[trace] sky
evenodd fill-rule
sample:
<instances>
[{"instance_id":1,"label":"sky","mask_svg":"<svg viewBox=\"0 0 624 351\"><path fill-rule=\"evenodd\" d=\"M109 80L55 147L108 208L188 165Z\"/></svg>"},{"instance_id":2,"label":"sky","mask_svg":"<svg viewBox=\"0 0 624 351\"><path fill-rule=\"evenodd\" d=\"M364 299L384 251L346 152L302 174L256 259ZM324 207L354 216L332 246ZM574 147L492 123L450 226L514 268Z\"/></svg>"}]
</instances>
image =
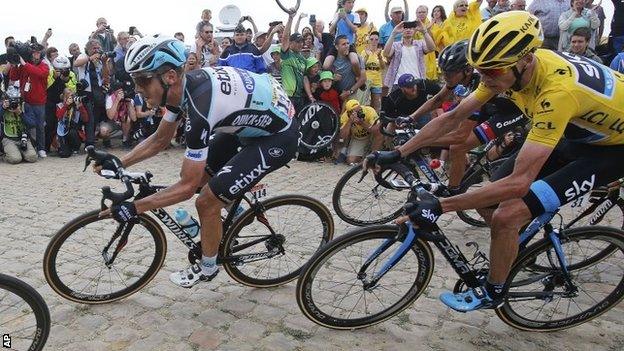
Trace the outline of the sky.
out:
<instances>
[{"instance_id":1,"label":"sky","mask_svg":"<svg viewBox=\"0 0 624 351\"><path fill-rule=\"evenodd\" d=\"M0 12L0 39L11 35L21 41L26 41L34 34L40 41L48 27L53 29L53 35L49 40L49 44L56 47L61 54L68 55L68 45L73 42L78 43L83 51L88 36L95 28L96 19L104 16L115 33L123 30L127 31L130 26L135 26L144 34L154 34L158 33L172 35L179 31L184 33L188 44L194 35L195 25L200 21L201 11L205 8L211 9L213 14L213 24L219 25L218 15L220 9L229 4L236 4L244 15L251 15L255 20L260 30L267 30L269 22L279 20L286 21L287 15L281 11L274 0L206 0L202 2L187 0L168 1L162 0L141 1L125 0L108 0L104 2L81 2L66 0L30 0L23 6L11 6L11 10ZM336 0L301 0L300 12L315 14L317 18L330 22L336 7ZM385 22L384 15L385 0L356 0L355 8L366 7L371 20L378 27ZM431 9L435 5L440 4L444 6L448 14L452 9L453 0L407 0L410 18L414 19L417 5L426 5ZM602 0L606 14L605 33L609 33L610 22L613 12L612 1ZM390 6L403 6L403 0L392 0ZM301 27L307 24L309 18L304 18ZM284 3L294 3L294 0L283 0ZM5 51L0 43L0 52Z\"/></svg>"}]
</instances>

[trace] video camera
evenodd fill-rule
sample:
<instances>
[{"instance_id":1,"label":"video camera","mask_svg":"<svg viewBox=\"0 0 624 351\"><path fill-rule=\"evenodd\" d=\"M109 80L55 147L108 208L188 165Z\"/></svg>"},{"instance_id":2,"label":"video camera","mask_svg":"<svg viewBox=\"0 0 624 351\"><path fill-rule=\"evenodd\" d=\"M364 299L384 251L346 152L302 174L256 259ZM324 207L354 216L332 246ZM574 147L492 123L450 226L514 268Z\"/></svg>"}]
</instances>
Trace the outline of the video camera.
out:
<instances>
[{"instance_id":1,"label":"video camera","mask_svg":"<svg viewBox=\"0 0 624 351\"><path fill-rule=\"evenodd\" d=\"M110 84L109 92L113 92L121 88L124 93L124 98L129 100L133 99L137 95L136 94L133 81L129 80L117 80Z\"/></svg>"},{"instance_id":2,"label":"video camera","mask_svg":"<svg viewBox=\"0 0 624 351\"><path fill-rule=\"evenodd\" d=\"M105 57L109 58L113 58L113 60L116 56L116 53L113 51L105 52L101 50L96 51L102 56Z\"/></svg>"},{"instance_id":3,"label":"video camera","mask_svg":"<svg viewBox=\"0 0 624 351\"><path fill-rule=\"evenodd\" d=\"M12 64L16 65L20 63L20 57L24 59L24 61L28 62L32 62L32 55L33 51L38 50L42 50L43 47L37 41L36 37L31 36L30 41L25 43L17 41L10 44L7 48L7 61Z\"/></svg>"}]
</instances>

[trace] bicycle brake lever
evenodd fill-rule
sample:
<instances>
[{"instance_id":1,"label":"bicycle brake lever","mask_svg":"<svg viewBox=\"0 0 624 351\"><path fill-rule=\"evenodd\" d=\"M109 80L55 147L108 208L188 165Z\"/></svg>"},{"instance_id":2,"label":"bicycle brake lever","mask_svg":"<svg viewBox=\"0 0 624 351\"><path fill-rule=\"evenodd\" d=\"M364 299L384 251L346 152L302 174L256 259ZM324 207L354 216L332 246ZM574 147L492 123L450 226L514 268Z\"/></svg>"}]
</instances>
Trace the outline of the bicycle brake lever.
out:
<instances>
[{"instance_id":1,"label":"bicycle brake lever","mask_svg":"<svg viewBox=\"0 0 624 351\"><path fill-rule=\"evenodd\" d=\"M87 155L85 161L85 165L83 171L84 173L88 167L94 159L89 155Z\"/></svg>"}]
</instances>

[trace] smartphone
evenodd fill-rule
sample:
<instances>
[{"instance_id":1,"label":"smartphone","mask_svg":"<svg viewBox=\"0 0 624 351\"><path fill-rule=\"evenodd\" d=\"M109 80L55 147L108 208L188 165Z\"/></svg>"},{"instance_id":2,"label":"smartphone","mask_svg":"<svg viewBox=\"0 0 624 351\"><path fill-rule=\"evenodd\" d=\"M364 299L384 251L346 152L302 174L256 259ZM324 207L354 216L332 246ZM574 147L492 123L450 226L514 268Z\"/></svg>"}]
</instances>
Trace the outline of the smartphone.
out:
<instances>
[{"instance_id":1,"label":"smartphone","mask_svg":"<svg viewBox=\"0 0 624 351\"><path fill-rule=\"evenodd\" d=\"M309 18L309 23L310 25L314 25L316 22L316 18L315 14L311 14Z\"/></svg>"},{"instance_id":2,"label":"smartphone","mask_svg":"<svg viewBox=\"0 0 624 351\"><path fill-rule=\"evenodd\" d=\"M404 28L414 28L418 27L418 22L414 21L407 21L409 22L404 22Z\"/></svg>"},{"instance_id":3,"label":"smartphone","mask_svg":"<svg viewBox=\"0 0 624 351\"><path fill-rule=\"evenodd\" d=\"M344 15L346 12L344 8L342 6L339 10L339 13L342 15Z\"/></svg>"},{"instance_id":4,"label":"smartphone","mask_svg":"<svg viewBox=\"0 0 624 351\"><path fill-rule=\"evenodd\" d=\"M136 28L135 26L130 26L129 29L128 33L131 35L134 35L134 30L135 32Z\"/></svg>"},{"instance_id":5,"label":"smartphone","mask_svg":"<svg viewBox=\"0 0 624 351\"><path fill-rule=\"evenodd\" d=\"M269 23L269 27L274 27L278 25L281 25L282 23L282 21L274 21Z\"/></svg>"}]
</instances>

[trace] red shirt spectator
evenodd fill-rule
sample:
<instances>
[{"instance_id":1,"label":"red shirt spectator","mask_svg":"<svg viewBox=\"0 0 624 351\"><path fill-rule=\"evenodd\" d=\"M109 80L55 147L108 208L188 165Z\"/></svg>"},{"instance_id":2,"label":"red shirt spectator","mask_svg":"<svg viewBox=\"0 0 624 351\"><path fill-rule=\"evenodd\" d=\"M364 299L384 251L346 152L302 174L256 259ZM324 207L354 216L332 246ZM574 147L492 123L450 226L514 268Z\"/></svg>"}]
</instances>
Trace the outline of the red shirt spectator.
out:
<instances>
[{"instance_id":1,"label":"red shirt spectator","mask_svg":"<svg viewBox=\"0 0 624 351\"><path fill-rule=\"evenodd\" d=\"M35 65L27 62L23 65L17 66L11 66L9 73L9 80L20 80L20 90L25 102L32 105L45 105L47 97L47 81L49 72L49 68L47 64L42 61Z\"/></svg>"}]
</instances>

